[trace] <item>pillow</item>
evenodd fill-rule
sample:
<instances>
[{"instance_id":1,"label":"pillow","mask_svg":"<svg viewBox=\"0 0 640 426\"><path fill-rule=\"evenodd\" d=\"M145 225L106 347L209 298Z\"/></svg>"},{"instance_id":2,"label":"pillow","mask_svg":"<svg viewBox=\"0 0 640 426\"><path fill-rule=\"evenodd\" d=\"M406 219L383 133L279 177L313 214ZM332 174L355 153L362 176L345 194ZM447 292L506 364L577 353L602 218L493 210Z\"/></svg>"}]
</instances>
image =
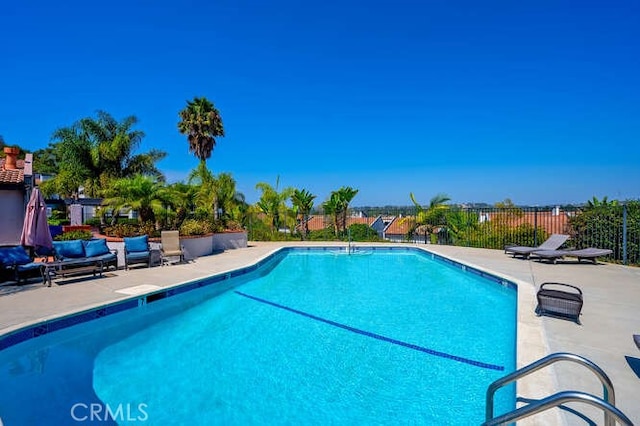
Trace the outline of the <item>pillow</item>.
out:
<instances>
[{"instance_id":1,"label":"pillow","mask_svg":"<svg viewBox=\"0 0 640 426\"><path fill-rule=\"evenodd\" d=\"M143 252L149 250L148 243L148 238L146 234L142 236L134 237L124 237L124 243L125 249L128 253L131 252Z\"/></svg>"},{"instance_id":2,"label":"pillow","mask_svg":"<svg viewBox=\"0 0 640 426\"><path fill-rule=\"evenodd\" d=\"M29 263L32 261L30 257L26 251L22 246L16 246L14 247L6 247L0 248L0 266L3 265L7 266L16 265L21 265Z\"/></svg>"},{"instance_id":3,"label":"pillow","mask_svg":"<svg viewBox=\"0 0 640 426\"><path fill-rule=\"evenodd\" d=\"M85 257L84 249L83 245L82 240L72 240L68 241L53 241L54 248L58 256L62 258L80 258Z\"/></svg>"},{"instance_id":4,"label":"pillow","mask_svg":"<svg viewBox=\"0 0 640 426\"><path fill-rule=\"evenodd\" d=\"M100 239L91 240L87 241L83 241L85 253L87 257L91 257L98 256L110 253L107 243L106 239L102 238Z\"/></svg>"}]
</instances>

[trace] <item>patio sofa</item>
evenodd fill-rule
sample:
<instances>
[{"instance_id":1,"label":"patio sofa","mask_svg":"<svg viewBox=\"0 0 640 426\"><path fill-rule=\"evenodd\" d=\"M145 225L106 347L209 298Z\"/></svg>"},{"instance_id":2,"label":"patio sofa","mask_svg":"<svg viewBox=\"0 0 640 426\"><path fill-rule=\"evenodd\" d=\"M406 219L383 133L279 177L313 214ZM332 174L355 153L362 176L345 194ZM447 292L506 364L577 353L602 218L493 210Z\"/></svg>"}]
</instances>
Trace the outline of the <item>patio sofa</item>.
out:
<instances>
[{"instance_id":1,"label":"patio sofa","mask_svg":"<svg viewBox=\"0 0 640 426\"><path fill-rule=\"evenodd\" d=\"M80 240L58 241L53 241L55 260L59 262L67 262L74 265L89 265L101 263L104 269L108 269L109 266L113 266L116 270L118 267L117 250L109 248L106 243L106 239L94 239L90 240Z\"/></svg>"},{"instance_id":2,"label":"patio sofa","mask_svg":"<svg viewBox=\"0 0 640 426\"><path fill-rule=\"evenodd\" d=\"M34 262L24 247L20 246L5 246L0 248L0 282L4 279L12 279L19 283L23 280L33 275L36 270L41 276L43 264L38 262Z\"/></svg>"}]
</instances>

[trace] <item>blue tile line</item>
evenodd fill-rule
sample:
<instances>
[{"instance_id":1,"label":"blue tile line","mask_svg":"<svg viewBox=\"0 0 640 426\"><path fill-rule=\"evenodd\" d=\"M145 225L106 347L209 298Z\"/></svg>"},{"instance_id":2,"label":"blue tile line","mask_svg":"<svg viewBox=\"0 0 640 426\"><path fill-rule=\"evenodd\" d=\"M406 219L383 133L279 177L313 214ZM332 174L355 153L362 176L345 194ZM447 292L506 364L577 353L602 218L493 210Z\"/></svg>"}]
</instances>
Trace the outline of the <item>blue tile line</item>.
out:
<instances>
[{"instance_id":1,"label":"blue tile line","mask_svg":"<svg viewBox=\"0 0 640 426\"><path fill-rule=\"evenodd\" d=\"M264 299L234 290L234 293L247 298L269 305L312 319L318 321L362 335L422 352L432 355L483 368L493 370L504 371L505 367L473 360L459 356L453 355L405 342L356 328L330 320L323 318L301 311Z\"/></svg>"}]
</instances>

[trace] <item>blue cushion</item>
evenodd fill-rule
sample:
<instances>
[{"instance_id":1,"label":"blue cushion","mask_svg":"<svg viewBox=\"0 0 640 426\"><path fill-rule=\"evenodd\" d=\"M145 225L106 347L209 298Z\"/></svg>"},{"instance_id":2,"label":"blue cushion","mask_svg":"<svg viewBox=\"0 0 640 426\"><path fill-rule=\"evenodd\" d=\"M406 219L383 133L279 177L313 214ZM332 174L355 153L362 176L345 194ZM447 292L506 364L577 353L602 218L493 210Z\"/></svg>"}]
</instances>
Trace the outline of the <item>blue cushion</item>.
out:
<instances>
[{"instance_id":1,"label":"blue cushion","mask_svg":"<svg viewBox=\"0 0 640 426\"><path fill-rule=\"evenodd\" d=\"M54 241L53 244L56 252L59 257L64 258L80 258L85 257L84 248L82 240L72 240L68 241Z\"/></svg>"},{"instance_id":2,"label":"blue cushion","mask_svg":"<svg viewBox=\"0 0 640 426\"><path fill-rule=\"evenodd\" d=\"M142 236L134 237L127 237L123 238L124 242L125 249L128 253L133 252L140 252L149 251L148 240L147 234Z\"/></svg>"},{"instance_id":3,"label":"blue cushion","mask_svg":"<svg viewBox=\"0 0 640 426\"><path fill-rule=\"evenodd\" d=\"M105 254L110 253L107 243L106 239L102 238L103 239L98 239L86 241L83 241L84 248L86 257L90 257L99 256Z\"/></svg>"},{"instance_id":4,"label":"blue cushion","mask_svg":"<svg viewBox=\"0 0 640 426\"><path fill-rule=\"evenodd\" d=\"M0 265L9 266L26 264L32 261L30 257L26 251L22 246L16 246L12 247L0 247Z\"/></svg>"},{"instance_id":5,"label":"blue cushion","mask_svg":"<svg viewBox=\"0 0 640 426\"><path fill-rule=\"evenodd\" d=\"M18 272L23 272L37 269L41 268L45 265L44 264L39 262L31 262L26 264L18 265L17 270L18 268Z\"/></svg>"}]
</instances>

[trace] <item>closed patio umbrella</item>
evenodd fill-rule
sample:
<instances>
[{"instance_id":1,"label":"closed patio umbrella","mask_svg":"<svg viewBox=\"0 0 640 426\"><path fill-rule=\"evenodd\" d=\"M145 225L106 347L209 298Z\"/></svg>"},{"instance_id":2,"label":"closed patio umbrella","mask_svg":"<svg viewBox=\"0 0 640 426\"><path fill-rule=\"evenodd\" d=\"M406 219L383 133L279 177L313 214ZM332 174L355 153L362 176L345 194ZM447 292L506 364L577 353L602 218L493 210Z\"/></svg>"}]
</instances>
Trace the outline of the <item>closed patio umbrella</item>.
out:
<instances>
[{"instance_id":1,"label":"closed patio umbrella","mask_svg":"<svg viewBox=\"0 0 640 426\"><path fill-rule=\"evenodd\" d=\"M53 249L52 238L48 225L45 200L37 186L32 192L26 210L21 237L21 245L31 247L36 251L40 248Z\"/></svg>"}]
</instances>

